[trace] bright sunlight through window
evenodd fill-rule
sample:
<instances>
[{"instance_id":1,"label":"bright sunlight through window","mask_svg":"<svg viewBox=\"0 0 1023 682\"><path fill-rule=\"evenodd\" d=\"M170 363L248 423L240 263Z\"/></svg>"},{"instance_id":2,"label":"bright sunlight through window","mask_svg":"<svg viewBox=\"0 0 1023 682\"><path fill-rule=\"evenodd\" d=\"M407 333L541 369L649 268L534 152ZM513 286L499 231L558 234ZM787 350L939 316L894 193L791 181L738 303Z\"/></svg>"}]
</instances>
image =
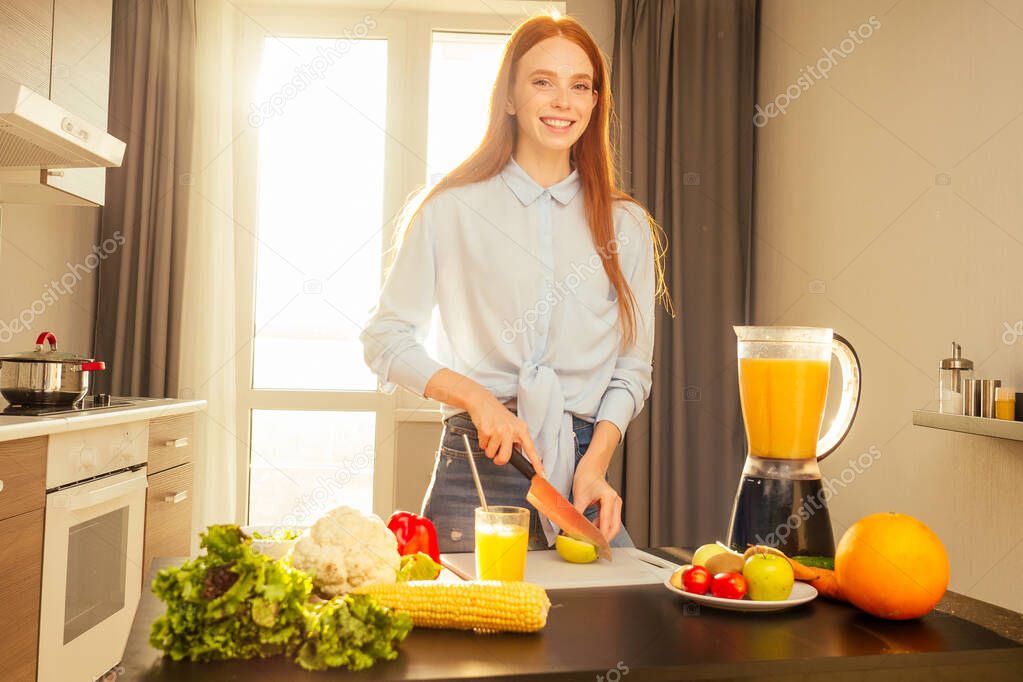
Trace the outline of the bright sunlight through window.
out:
<instances>
[{"instance_id":1,"label":"bright sunlight through window","mask_svg":"<svg viewBox=\"0 0 1023 682\"><path fill-rule=\"evenodd\" d=\"M385 177L400 177L386 151L388 135L387 112L392 106L428 121L427 150L405 150L426 158L427 182L434 181L467 157L479 142L486 128L490 91L508 35L433 32L428 102L412 106L399 87L396 101L388 99L388 41L381 39L350 40L345 53L320 69L336 42L328 38L267 37L264 42L251 124L259 127L258 208L252 394L272 396L281 409L251 409L249 521L256 524L308 524L338 503L370 511L373 504L376 428L394 423L392 414L359 407L340 410L315 406L298 391L325 391L358 396L376 388L376 379L364 364L359 335L379 295L389 215L385 215Z\"/></svg>"},{"instance_id":2,"label":"bright sunlight through window","mask_svg":"<svg viewBox=\"0 0 1023 682\"><path fill-rule=\"evenodd\" d=\"M259 211L253 388L324 390L375 389L376 380L364 363L358 336L378 296L381 273L381 236L384 225L383 194L387 69L387 42L382 40L352 40L347 52L325 69L310 71L320 54L333 48L333 39L267 38L259 77L257 102L266 103L259 133Z\"/></svg>"},{"instance_id":3,"label":"bright sunlight through window","mask_svg":"<svg viewBox=\"0 0 1023 682\"><path fill-rule=\"evenodd\" d=\"M434 32L431 58L428 127L428 158L427 183L433 184L467 157L479 145L487 126L491 89L498 70L502 53L510 35L504 34Z\"/></svg>"}]
</instances>

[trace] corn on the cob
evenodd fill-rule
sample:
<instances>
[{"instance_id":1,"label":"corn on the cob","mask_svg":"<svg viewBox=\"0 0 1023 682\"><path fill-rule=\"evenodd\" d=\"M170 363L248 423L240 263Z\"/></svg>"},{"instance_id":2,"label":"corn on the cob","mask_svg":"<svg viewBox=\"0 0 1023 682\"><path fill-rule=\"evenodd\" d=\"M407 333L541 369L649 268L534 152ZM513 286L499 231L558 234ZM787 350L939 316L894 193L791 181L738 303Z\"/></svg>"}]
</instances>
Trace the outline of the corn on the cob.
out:
<instances>
[{"instance_id":1,"label":"corn on the cob","mask_svg":"<svg viewBox=\"0 0 1023 682\"><path fill-rule=\"evenodd\" d=\"M544 627L551 603L544 589L536 585L522 582L476 581L459 582L409 581L397 583L362 585L355 592L371 595L382 605L410 614L416 627L470 630L481 632L534 632Z\"/></svg>"}]
</instances>

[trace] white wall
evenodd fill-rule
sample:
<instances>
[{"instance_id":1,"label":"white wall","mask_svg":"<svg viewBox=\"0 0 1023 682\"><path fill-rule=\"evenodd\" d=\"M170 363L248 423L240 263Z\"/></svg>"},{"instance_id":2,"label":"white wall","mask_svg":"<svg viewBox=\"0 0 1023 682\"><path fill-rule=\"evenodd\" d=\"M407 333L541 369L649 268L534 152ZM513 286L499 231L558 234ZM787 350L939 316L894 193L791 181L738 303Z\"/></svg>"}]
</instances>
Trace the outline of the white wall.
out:
<instances>
[{"instance_id":1,"label":"white wall","mask_svg":"<svg viewBox=\"0 0 1023 682\"><path fill-rule=\"evenodd\" d=\"M85 355L92 353L96 287L95 270L87 271L87 260L98 238L100 208L57 207L5 204L0 206L0 354L32 349L36 335L43 330L52 331L58 337L59 348Z\"/></svg>"},{"instance_id":2,"label":"white wall","mask_svg":"<svg viewBox=\"0 0 1023 682\"><path fill-rule=\"evenodd\" d=\"M951 590L1023 611L1023 592L1017 587L1023 567L1023 527L1019 515L1023 475L1023 444L928 429L910 424L913 408L933 408L938 365L955 338L977 365L977 377L999 378L1023 391L1023 341L1003 343L1004 324L1023 319L1023 95L1018 73L1023 60L1023 3L1009 1L937 0L763 0L759 104L763 107L795 83L787 113L769 119L760 131L756 173L755 323L831 326L853 342L862 360L864 381L860 412L849 439L822 467L826 477L839 477L850 459L876 445L883 455L830 502L837 536L860 516L887 509L912 514L931 526L944 541L952 563ZM878 26L845 56L837 55L827 79L796 82L806 68L874 16Z\"/></svg>"},{"instance_id":3,"label":"white wall","mask_svg":"<svg viewBox=\"0 0 1023 682\"><path fill-rule=\"evenodd\" d=\"M610 60L614 34L614 5L612 0L566 0L566 13L579 21L590 32L601 49Z\"/></svg>"}]
</instances>

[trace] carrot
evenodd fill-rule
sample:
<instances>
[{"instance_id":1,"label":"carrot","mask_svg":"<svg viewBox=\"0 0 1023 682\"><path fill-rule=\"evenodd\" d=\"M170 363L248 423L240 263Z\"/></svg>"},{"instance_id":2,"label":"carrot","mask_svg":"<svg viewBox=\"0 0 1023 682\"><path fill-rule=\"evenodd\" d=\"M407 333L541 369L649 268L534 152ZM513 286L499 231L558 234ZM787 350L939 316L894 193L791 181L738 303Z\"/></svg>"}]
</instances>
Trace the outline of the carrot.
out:
<instances>
[{"instance_id":1,"label":"carrot","mask_svg":"<svg viewBox=\"0 0 1023 682\"><path fill-rule=\"evenodd\" d=\"M799 580L811 584L821 596L840 601L849 601L841 590L833 570L806 566L795 560L789 559L793 569L794 577Z\"/></svg>"}]
</instances>

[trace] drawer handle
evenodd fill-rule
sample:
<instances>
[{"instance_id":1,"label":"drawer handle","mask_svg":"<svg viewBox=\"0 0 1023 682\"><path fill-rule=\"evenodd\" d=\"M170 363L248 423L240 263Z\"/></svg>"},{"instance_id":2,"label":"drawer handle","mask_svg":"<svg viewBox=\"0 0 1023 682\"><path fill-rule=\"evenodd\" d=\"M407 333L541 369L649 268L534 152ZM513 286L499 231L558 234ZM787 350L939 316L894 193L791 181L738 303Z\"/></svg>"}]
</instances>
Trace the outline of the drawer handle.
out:
<instances>
[{"instance_id":1,"label":"drawer handle","mask_svg":"<svg viewBox=\"0 0 1023 682\"><path fill-rule=\"evenodd\" d=\"M4 482L1 478L0 480L0 492L2 492L4 488Z\"/></svg>"},{"instance_id":2,"label":"drawer handle","mask_svg":"<svg viewBox=\"0 0 1023 682\"><path fill-rule=\"evenodd\" d=\"M172 504L176 504L186 500L188 497L188 491L186 490L175 493L168 493L163 497L163 501Z\"/></svg>"},{"instance_id":3,"label":"drawer handle","mask_svg":"<svg viewBox=\"0 0 1023 682\"><path fill-rule=\"evenodd\" d=\"M180 448L188 446L189 442L188 437L180 437L172 440L168 440L164 442L164 446L167 447Z\"/></svg>"}]
</instances>

